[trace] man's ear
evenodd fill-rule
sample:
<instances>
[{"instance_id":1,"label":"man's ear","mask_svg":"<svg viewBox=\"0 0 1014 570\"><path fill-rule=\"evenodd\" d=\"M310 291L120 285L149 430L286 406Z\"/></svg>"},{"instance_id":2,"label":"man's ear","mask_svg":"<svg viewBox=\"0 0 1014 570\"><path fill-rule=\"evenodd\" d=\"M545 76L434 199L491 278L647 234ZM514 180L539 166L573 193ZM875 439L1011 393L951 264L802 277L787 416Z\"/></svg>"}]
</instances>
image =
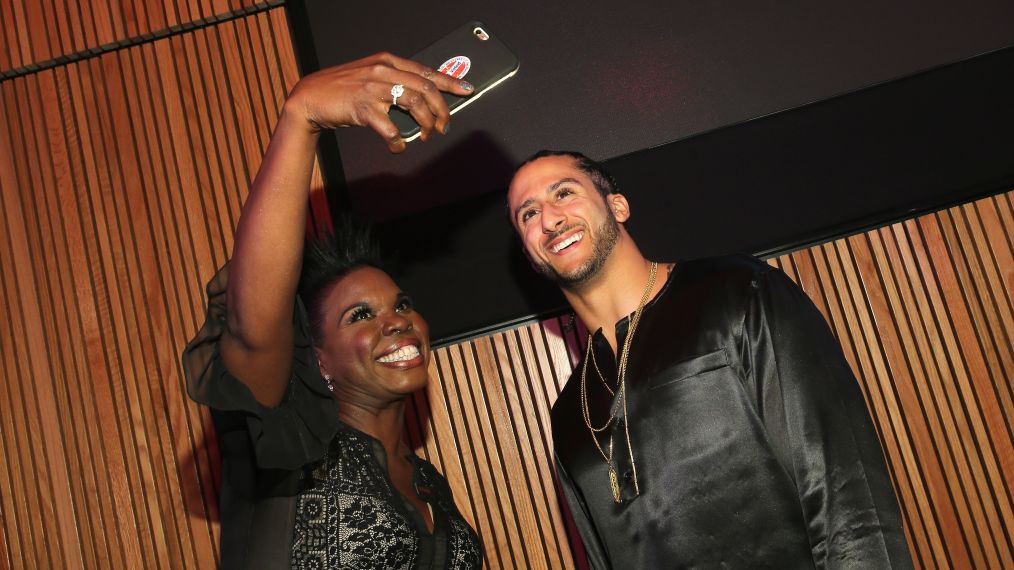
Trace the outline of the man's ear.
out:
<instances>
[{"instance_id":1,"label":"man's ear","mask_svg":"<svg viewBox=\"0 0 1014 570\"><path fill-rule=\"evenodd\" d=\"M614 216L618 223L625 223L630 217L630 209L629 204L625 196L619 193L614 193L606 196L606 201Z\"/></svg>"}]
</instances>

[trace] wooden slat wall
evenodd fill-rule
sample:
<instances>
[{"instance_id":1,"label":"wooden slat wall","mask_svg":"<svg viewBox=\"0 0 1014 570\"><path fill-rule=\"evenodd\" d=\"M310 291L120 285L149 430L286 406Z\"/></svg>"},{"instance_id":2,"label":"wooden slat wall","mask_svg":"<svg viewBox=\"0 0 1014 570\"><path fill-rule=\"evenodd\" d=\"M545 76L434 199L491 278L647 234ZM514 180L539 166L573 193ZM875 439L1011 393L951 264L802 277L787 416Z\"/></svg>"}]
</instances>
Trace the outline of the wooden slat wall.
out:
<instances>
[{"instance_id":1,"label":"wooden slat wall","mask_svg":"<svg viewBox=\"0 0 1014 570\"><path fill-rule=\"evenodd\" d=\"M1014 259L1014 193L1006 193L772 260L800 283L830 321L862 386L882 438L902 505L913 554L921 568L1014 568L1012 486L1014 482L1014 384Z\"/></svg>"},{"instance_id":2,"label":"wooden slat wall","mask_svg":"<svg viewBox=\"0 0 1014 570\"><path fill-rule=\"evenodd\" d=\"M178 362L178 350L203 319L203 284L230 249L236 216L285 94L297 77L282 9L272 10L0 82L0 432L0 568L212 568L217 558L217 452L207 413L186 399ZM803 285L830 321L861 381L888 455L919 568L1012 568L1012 513L1014 377L1012 290L1014 286L1014 195L1010 192L771 260ZM569 568L575 566L553 485L548 410L569 375L585 333L567 328L565 319L550 319L438 350L433 361L431 388L411 405L409 438L419 452L446 473L462 510L482 536L490 568ZM262 3L202 1L125 4L0 1L0 72L155 28Z\"/></svg>"},{"instance_id":3,"label":"wooden slat wall","mask_svg":"<svg viewBox=\"0 0 1014 570\"><path fill-rule=\"evenodd\" d=\"M0 389L0 501L3 522L0 566L19 568L214 568L217 557L217 454L208 414L186 398L179 365L179 349L203 321L203 282L227 256L242 197L258 165L283 98L298 78L284 12L280 8L0 82L0 298L3 385Z\"/></svg>"},{"instance_id":4,"label":"wooden slat wall","mask_svg":"<svg viewBox=\"0 0 1014 570\"><path fill-rule=\"evenodd\" d=\"M262 0L92 0L83 2L76 0L4 0L0 5L0 72L23 68L150 34L236 11L249 10L266 2Z\"/></svg>"},{"instance_id":5,"label":"wooden slat wall","mask_svg":"<svg viewBox=\"0 0 1014 570\"><path fill-rule=\"evenodd\" d=\"M434 354L429 391L417 398L409 421L410 437L419 453L446 474L459 507L483 539L489 568L573 568L574 563L554 484L548 412L572 369L571 355L578 353L575 333L563 334L561 319L553 319L440 349Z\"/></svg>"}]
</instances>

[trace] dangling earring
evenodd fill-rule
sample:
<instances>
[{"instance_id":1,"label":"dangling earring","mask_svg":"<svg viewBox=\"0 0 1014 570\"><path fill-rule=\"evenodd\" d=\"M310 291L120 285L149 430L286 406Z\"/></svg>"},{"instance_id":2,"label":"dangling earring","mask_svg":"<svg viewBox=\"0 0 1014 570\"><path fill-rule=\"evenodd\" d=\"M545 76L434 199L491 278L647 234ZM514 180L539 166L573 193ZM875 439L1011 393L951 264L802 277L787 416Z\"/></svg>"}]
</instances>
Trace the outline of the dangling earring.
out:
<instances>
[{"instance_id":1,"label":"dangling earring","mask_svg":"<svg viewBox=\"0 0 1014 570\"><path fill-rule=\"evenodd\" d=\"M329 390L333 393L335 389L333 384L333 380L331 376L326 372L322 371L322 376L326 383ZM320 362L319 365L320 367Z\"/></svg>"}]
</instances>

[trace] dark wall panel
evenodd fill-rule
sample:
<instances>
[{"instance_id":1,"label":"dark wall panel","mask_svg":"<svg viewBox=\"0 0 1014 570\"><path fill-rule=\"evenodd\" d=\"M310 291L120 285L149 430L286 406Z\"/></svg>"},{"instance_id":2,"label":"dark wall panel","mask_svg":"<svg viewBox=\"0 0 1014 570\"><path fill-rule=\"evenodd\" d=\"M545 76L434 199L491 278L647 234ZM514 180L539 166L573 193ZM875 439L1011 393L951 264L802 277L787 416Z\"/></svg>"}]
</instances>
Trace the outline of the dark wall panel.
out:
<instances>
[{"instance_id":1,"label":"dark wall panel","mask_svg":"<svg viewBox=\"0 0 1014 570\"><path fill-rule=\"evenodd\" d=\"M405 0L353 5L329 0L292 0L306 6L308 37L299 36L303 51L313 50L319 66L333 65L383 49L408 57L467 20L482 20L520 56L520 73L455 117L449 138L413 145L410 153L393 158L369 133L349 130L339 132L342 162L354 203L378 218L504 188L504 172L538 148L574 148L602 161L718 128L828 98L1013 45L1014 4L1004 0L900 2L859 1L842 3L795 0L771 3L676 0L538 2L534 0L508 2L451 0L425 6Z\"/></svg>"},{"instance_id":2,"label":"dark wall panel","mask_svg":"<svg viewBox=\"0 0 1014 570\"><path fill-rule=\"evenodd\" d=\"M606 161L631 203L633 214L627 226L649 256L664 259L690 258L737 251L773 254L1009 188L1014 181L1014 106L1014 47L851 94L742 123ZM447 338L533 315L550 313L564 305L554 288L530 270L506 217L504 191L488 193L382 224L389 248L411 261L402 280L431 318L434 336ZM460 147L452 147L441 160L453 161ZM473 308L467 312L456 309L464 304Z\"/></svg>"}]
</instances>

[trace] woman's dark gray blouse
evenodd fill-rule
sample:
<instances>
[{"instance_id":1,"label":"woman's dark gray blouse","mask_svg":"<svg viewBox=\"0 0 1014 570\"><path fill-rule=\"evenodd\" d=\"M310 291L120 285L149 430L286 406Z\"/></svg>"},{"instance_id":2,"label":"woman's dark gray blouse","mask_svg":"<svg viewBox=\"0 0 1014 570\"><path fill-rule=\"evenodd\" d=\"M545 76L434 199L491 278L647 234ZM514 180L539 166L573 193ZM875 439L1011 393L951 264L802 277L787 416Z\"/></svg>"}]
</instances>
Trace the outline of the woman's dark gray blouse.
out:
<instances>
[{"instance_id":1,"label":"woman's dark gray blouse","mask_svg":"<svg viewBox=\"0 0 1014 570\"><path fill-rule=\"evenodd\" d=\"M429 462L412 455L416 493L431 509L435 528L429 532L420 513L395 489L387 476L386 455L377 440L338 421L336 403L319 373L310 340L305 312L298 300L294 316L295 345L292 375L283 403L273 409L260 405L246 386L226 372L217 347L225 326L225 295L229 265L224 266L207 285L208 310L205 324L183 352L183 365L191 398L211 408L222 462L222 482L219 496L222 568L343 568L468 569L481 567L482 554L477 537L456 508L446 481Z\"/></svg>"}]
</instances>

